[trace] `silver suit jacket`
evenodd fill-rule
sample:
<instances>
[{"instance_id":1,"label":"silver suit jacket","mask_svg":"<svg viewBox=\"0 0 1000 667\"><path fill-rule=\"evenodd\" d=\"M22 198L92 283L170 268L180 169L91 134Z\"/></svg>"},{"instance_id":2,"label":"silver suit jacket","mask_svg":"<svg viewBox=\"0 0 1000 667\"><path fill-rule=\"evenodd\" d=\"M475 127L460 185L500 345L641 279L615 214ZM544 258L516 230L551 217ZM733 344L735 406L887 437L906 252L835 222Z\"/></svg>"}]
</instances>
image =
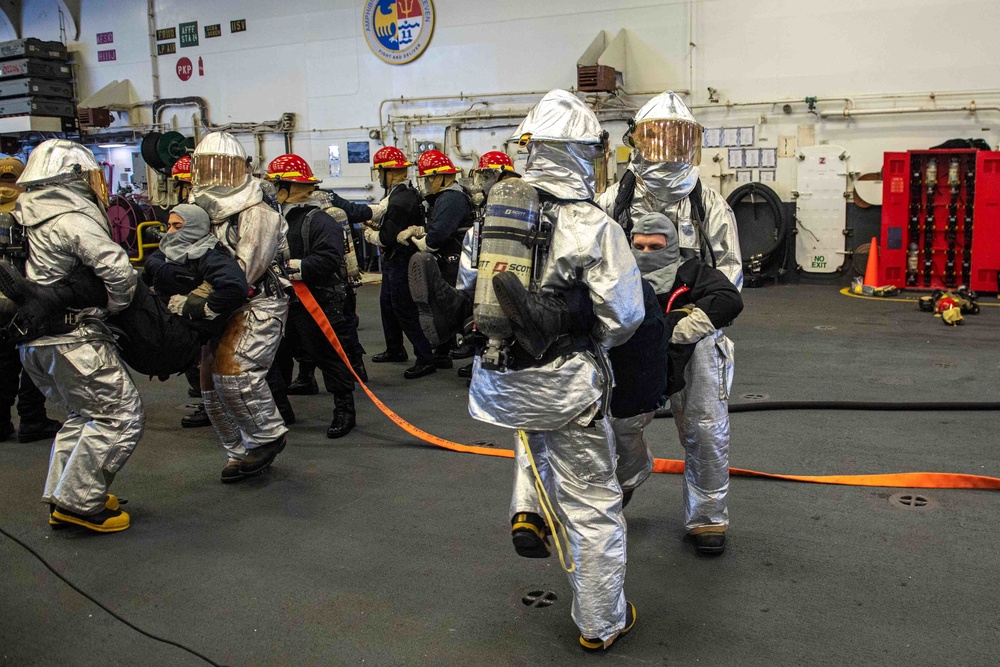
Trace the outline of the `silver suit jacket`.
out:
<instances>
[{"instance_id":1,"label":"silver suit jacket","mask_svg":"<svg viewBox=\"0 0 1000 667\"><path fill-rule=\"evenodd\" d=\"M83 311L83 315L102 318L107 314L121 311L130 304L136 287L137 276L124 249L111 238L110 227L103 212L92 199L76 191L76 185L43 188L22 194L18 199L14 213L19 222L25 227L29 248L26 272L28 279L42 285L52 285L65 277L74 269L81 265L89 266L104 283L108 293L107 310L92 308ZM32 341L32 345L57 344L108 336L95 334L95 329L84 326L66 334L43 337Z\"/></svg>"},{"instance_id":2,"label":"silver suit jacket","mask_svg":"<svg viewBox=\"0 0 1000 667\"><path fill-rule=\"evenodd\" d=\"M470 391L469 412L476 419L502 426L538 431L561 429L599 402L612 381L595 357L628 340L644 319L644 311L640 275L623 230L598 208L585 201L557 201L543 202L540 217L553 226L552 239L540 281L540 291L561 292L581 283L588 287L598 322L593 334L599 346L595 352L579 352L561 357L543 366L513 371L488 370L481 367L481 358L476 358Z\"/></svg>"},{"instance_id":3,"label":"silver suit jacket","mask_svg":"<svg viewBox=\"0 0 1000 667\"><path fill-rule=\"evenodd\" d=\"M712 259L701 255L701 239L703 234L715 258L715 268L723 272L737 288L742 289L743 283L742 260L735 216L725 199L717 192L709 188L703 188L702 193L706 216L699 229L692 221L690 200L686 197L670 203L663 202L648 194L644 195L638 183L632 203L632 215L634 220L648 213L658 212L663 213L674 222L677 228L682 261L697 257L712 266ZM615 201L620 183L615 183L597 198L597 202L609 215L613 215Z\"/></svg>"}]
</instances>

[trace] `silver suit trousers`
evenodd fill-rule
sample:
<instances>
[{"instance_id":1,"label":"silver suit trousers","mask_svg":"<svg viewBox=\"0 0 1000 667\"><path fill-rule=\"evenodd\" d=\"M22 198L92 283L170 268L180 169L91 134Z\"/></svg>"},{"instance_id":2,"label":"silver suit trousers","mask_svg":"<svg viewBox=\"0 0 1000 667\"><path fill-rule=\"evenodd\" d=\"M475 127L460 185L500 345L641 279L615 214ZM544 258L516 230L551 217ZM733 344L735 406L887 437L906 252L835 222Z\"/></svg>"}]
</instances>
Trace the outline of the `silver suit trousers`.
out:
<instances>
[{"instance_id":1,"label":"silver suit trousers","mask_svg":"<svg viewBox=\"0 0 1000 667\"><path fill-rule=\"evenodd\" d=\"M617 463L616 476L623 491L633 490L643 483L652 473L654 458L652 451L645 439L644 430L653 420L654 413L650 412L626 418L610 418L618 458Z\"/></svg>"},{"instance_id":2,"label":"silver suit trousers","mask_svg":"<svg viewBox=\"0 0 1000 667\"><path fill-rule=\"evenodd\" d=\"M680 441L685 451L685 463L683 493L685 509L685 527L689 532L707 526L729 526L728 508L730 423L728 411L728 401L734 374L733 344L720 330L696 343L694 353L685 370L686 388L670 396L670 405Z\"/></svg>"},{"instance_id":3,"label":"silver suit trousers","mask_svg":"<svg viewBox=\"0 0 1000 667\"><path fill-rule=\"evenodd\" d=\"M20 347L22 364L36 385L49 399L63 404L69 414L53 443L42 500L80 514L95 514L103 509L109 487L115 475L128 460L143 432L144 424L143 406L137 389L111 342L103 339L91 339L72 343L36 346L27 344Z\"/></svg>"},{"instance_id":4,"label":"silver suit trousers","mask_svg":"<svg viewBox=\"0 0 1000 667\"><path fill-rule=\"evenodd\" d=\"M621 507L622 494L615 473L615 454L611 428L605 418L586 428L573 423L559 430L528 433L528 440L540 477L568 536L570 552L577 568L567 576L574 593L572 616L582 635L588 638L607 639L623 628L626 620L624 585L626 566L626 526ZM519 510L539 512L533 486L533 476L521 442L516 438L517 469L512 514ZM530 508L519 508L520 486L530 487L533 504Z\"/></svg>"},{"instance_id":5,"label":"silver suit trousers","mask_svg":"<svg viewBox=\"0 0 1000 667\"><path fill-rule=\"evenodd\" d=\"M654 461L654 455L644 436L644 429L653 421L654 413L644 413L633 417L620 419L612 417L608 418L615 441L616 467L616 476L622 491L633 490L643 483L651 474ZM541 515L541 511L531 470L518 465L515 471L514 488L510 512L512 517L519 512L530 512Z\"/></svg>"},{"instance_id":6,"label":"silver suit trousers","mask_svg":"<svg viewBox=\"0 0 1000 667\"><path fill-rule=\"evenodd\" d=\"M230 459L243 459L247 451L281 438L288 432L265 379L277 351L288 314L288 300L283 297L257 297L232 315L226 328L219 341L210 346L203 362L210 360L212 372L210 380L203 373L202 382L206 412Z\"/></svg>"}]
</instances>

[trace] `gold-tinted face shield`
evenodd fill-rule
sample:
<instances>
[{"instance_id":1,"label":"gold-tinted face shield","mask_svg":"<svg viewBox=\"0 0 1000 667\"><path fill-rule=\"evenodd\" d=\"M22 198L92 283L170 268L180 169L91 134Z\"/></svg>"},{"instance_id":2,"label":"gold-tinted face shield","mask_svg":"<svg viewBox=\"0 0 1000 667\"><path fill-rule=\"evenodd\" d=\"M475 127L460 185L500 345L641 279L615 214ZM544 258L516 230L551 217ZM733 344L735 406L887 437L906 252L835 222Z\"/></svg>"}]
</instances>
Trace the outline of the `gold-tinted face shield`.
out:
<instances>
[{"instance_id":1,"label":"gold-tinted face shield","mask_svg":"<svg viewBox=\"0 0 1000 667\"><path fill-rule=\"evenodd\" d=\"M106 207L110 204L110 198L109 187L105 175L104 170L90 170L82 172L82 174L91 189L102 204Z\"/></svg>"},{"instance_id":2,"label":"gold-tinted face shield","mask_svg":"<svg viewBox=\"0 0 1000 667\"><path fill-rule=\"evenodd\" d=\"M652 119L639 122L631 133L629 142L646 162L668 162L695 165L700 164L703 128L697 123L688 120L672 119Z\"/></svg>"},{"instance_id":3,"label":"gold-tinted face shield","mask_svg":"<svg viewBox=\"0 0 1000 667\"><path fill-rule=\"evenodd\" d=\"M0 173L0 211L10 211L13 207L14 203L20 194L24 192L24 188L16 184L17 175L10 173Z\"/></svg>"},{"instance_id":4,"label":"gold-tinted face shield","mask_svg":"<svg viewBox=\"0 0 1000 667\"><path fill-rule=\"evenodd\" d=\"M193 187L238 187L245 182L249 174L248 167L246 159L238 156L221 154L194 154L192 158L191 178Z\"/></svg>"}]
</instances>

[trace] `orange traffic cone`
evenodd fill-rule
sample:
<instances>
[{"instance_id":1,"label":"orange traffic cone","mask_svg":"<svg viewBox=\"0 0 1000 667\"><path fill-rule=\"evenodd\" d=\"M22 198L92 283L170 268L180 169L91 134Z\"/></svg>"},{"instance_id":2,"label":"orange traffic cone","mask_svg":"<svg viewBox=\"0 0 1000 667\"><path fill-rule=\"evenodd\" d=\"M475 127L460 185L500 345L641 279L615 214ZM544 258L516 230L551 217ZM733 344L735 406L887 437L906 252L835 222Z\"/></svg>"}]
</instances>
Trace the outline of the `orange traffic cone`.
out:
<instances>
[{"instance_id":1,"label":"orange traffic cone","mask_svg":"<svg viewBox=\"0 0 1000 667\"><path fill-rule=\"evenodd\" d=\"M878 286L879 276L878 259L878 248L877 239L873 237L870 245L870 249L866 269L863 286L873 288Z\"/></svg>"}]
</instances>

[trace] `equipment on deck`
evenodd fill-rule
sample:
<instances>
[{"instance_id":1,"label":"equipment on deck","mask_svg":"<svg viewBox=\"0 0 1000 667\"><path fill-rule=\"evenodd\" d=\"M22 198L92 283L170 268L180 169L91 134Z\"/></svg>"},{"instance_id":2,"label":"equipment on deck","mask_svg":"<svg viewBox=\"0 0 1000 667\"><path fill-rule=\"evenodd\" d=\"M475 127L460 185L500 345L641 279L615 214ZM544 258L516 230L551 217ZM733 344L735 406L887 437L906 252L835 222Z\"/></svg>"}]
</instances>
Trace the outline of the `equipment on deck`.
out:
<instances>
[{"instance_id":1,"label":"equipment on deck","mask_svg":"<svg viewBox=\"0 0 1000 667\"><path fill-rule=\"evenodd\" d=\"M1000 152L971 149L933 149L885 154L882 219L880 284L890 283L916 289L953 289L963 285L980 292L997 292L1000 267Z\"/></svg>"}]
</instances>

